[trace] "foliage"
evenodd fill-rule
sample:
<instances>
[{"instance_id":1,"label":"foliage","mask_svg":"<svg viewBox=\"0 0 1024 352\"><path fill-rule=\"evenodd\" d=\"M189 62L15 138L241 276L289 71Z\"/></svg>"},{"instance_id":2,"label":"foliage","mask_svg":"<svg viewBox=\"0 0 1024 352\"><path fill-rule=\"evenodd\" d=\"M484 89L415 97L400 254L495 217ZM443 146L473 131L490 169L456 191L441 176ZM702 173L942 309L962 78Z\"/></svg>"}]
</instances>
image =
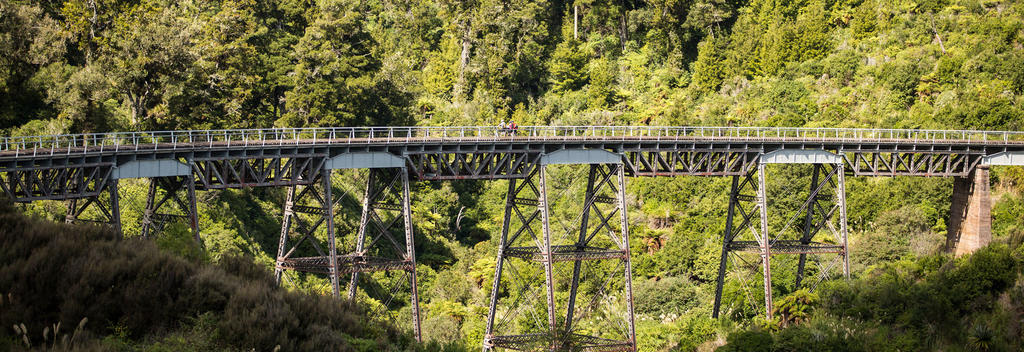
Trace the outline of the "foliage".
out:
<instances>
[{"instance_id":1,"label":"foliage","mask_svg":"<svg viewBox=\"0 0 1024 352\"><path fill-rule=\"evenodd\" d=\"M783 327L799 323L809 318L812 310L819 300L818 295L809 291L808 289L801 289L784 297L776 302L774 307L775 313L779 315L780 322Z\"/></svg>"},{"instance_id":2,"label":"foliage","mask_svg":"<svg viewBox=\"0 0 1024 352\"><path fill-rule=\"evenodd\" d=\"M1002 299L1020 287L1022 275L1020 261L1006 245L994 244L967 256L953 260L943 255L927 256L913 261L907 260L886 263L877 266L852 282L834 281L823 289L820 308L811 314L804 307L793 308L798 305L813 305L818 296L801 290L779 301L776 307L785 323L780 331L770 334L757 330L747 330L730 334L727 345L719 350L744 350L752 340L772 346L772 350L793 350L820 349L828 350L929 349L948 349L954 346L976 350L1004 350L1021 344L1020 326L1005 320L1014 318L998 313L1005 310L1020 311L1022 302ZM803 317L806 322L793 324L797 316ZM992 325L1007 326L1007 330L993 329ZM821 341L829 341L823 349Z\"/></svg>"},{"instance_id":3,"label":"foliage","mask_svg":"<svg viewBox=\"0 0 1024 352\"><path fill-rule=\"evenodd\" d=\"M108 335L131 344L159 338L153 348L176 345L177 336L198 335L214 348L249 349L319 350L329 346L344 350L363 350L428 349L392 328L367 320L360 308L324 297L283 291L274 287L271 274L245 257L226 257L216 266L195 263L158 249L152 242L141 240L117 241L109 230L100 227L60 225L28 218L14 212L9 204L0 207L0 218L5 225L1 231L0 292L4 292L4 306L0 319L4 326L20 326L15 332L30 332L32 336L41 331L60 332L49 324L80 322L74 343L90 349L120 349L118 343L99 338ZM12 331L4 329L0 340L5 340Z\"/></svg>"},{"instance_id":4,"label":"foliage","mask_svg":"<svg viewBox=\"0 0 1024 352\"><path fill-rule=\"evenodd\" d=\"M1024 129L1024 4L1017 0L878 1L670 0L633 1L407 0L28 1L0 0L0 132L11 136L127 130L382 125L488 125L511 119L522 125L592 124L987 129ZM1012 269L1001 250L958 261L936 255L944 242L952 180L936 178L847 178L852 283L816 291L822 298L811 311L794 277L797 260L783 256L772 263L777 303L793 304L788 323L766 322L768 329L728 338L729 332L755 320L763 297L728 276L724 286L725 320L708 319L719 267L729 185L728 178L630 178L627 185L638 329L643 350L707 350L729 339L729 348L769 342L781 350L799 350L813 340L821 350L857 350L862 346L923 351L951 345L995 349L1020 343L1002 333L1018 325L992 308L1016 298L991 299L995 293L1018 290L1020 284L998 273ZM414 185L412 207L427 338L476 348L483 337L507 182L462 181ZM263 268L271 268L277 249L283 191L277 188L201 192L203 250L195 246L188 231L178 223L154 241L164 254L222 265L244 255ZM254 348L226 338L227 308L211 313L155 313L155 332L136 332L118 321L106 326L93 316L84 329L106 337L101 347L135 345L140 335L157 336L154 349L175 350L194 346ZM994 171L993 226L995 238L1019 259L1024 235L1020 171ZM769 199L780 207L796 205L810 177L808 169L770 169ZM358 195L343 198L336 224L341 248L352 243L358 223ZM323 293L325 278L289 272L283 286L305 292ZM354 332L324 339L357 349L378 347L380 338ZM140 197L122 197L125 230L136 231L142 211ZM59 220L65 210L55 201L26 207L35 216ZM43 325L74 322L49 315L27 329L37 335ZM362 187L347 174L336 178L336 191ZM255 304L265 297L228 291L236 302ZM125 180L119 186L128 194L143 192L146 186ZM293 338L255 330L251 341ZM292 319L298 308L280 315L282 324L303 331ZM234 330L254 316L233 310ZM405 317L408 305L392 312ZM937 343L939 331L952 337ZM819 269L809 264L808 278Z\"/></svg>"}]
</instances>

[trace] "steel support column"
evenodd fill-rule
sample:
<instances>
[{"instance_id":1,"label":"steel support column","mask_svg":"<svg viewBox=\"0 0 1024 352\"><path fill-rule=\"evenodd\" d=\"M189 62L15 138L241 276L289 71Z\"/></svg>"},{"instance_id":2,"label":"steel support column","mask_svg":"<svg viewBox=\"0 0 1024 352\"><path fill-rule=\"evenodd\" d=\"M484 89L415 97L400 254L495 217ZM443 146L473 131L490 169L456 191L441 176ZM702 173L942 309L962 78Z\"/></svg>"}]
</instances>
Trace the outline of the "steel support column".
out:
<instances>
[{"instance_id":1,"label":"steel support column","mask_svg":"<svg viewBox=\"0 0 1024 352\"><path fill-rule=\"evenodd\" d=\"M556 309L554 299L554 294L553 263L550 228L550 218L548 206L546 179L546 165L539 165L539 192L538 205L541 215L541 223L543 242L540 254L544 270L545 278L548 320L548 329L553 338L557 331L556 320Z\"/></svg>"},{"instance_id":2,"label":"steel support column","mask_svg":"<svg viewBox=\"0 0 1024 352\"><path fill-rule=\"evenodd\" d=\"M357 234L355 253L363 253L364 249L365 237L370 215L370 208L371 190L373 179L371 170L371 175L367 177L367 181L365 186L364 193L362 200L362 210L360 222ZM348 287L348 300L354 300L357 292L357 285L360 273L357 271L352 273Z\"/></svg>"},{"instance_id":3,"label":"steel support column","mask_svg":"<svg viewBox=\"0 0 1024 352\"><path fill-rule=\"evenodd\" d=\"M287 193L283 211L281 235L275 269L275 277L279 284L284 270L290 270L327 275L330 282L331 292L334 297L340 297L336 242L336 235L334 229L334 208L337 200L332 194L331 171L320 165L310 179L302 179L300 183L289 187ZM293 241L289 241L293 234L299 239ZM320 240L317 235L322 233Z\"/></svg>"},{"instance_id":4,"label":"steel support column","mask_svg":"<svg viewBox=\"0 0 1024 352\"><path fill-rule=\"evenodd\" d=\"M717 279L716 283L715 300L714 298L712 318L718 318L720 312L721 300L729 253L729 245L735 236L735 232L733 226L733 221L736 210L738 199L739 184L740 176L733 176L731 181L730 194L725 227L722 234L723 242Z\"/></svg>"},{"instance_id":5,"label":"steel support column","mask_svg":"<svg viewBox=\"0 0 1024 352\"><path fill-rule=\"evenodd\" d=\"M353 251L340 257L345 272L352 273L348 288L348 299L355 299L360 278L363 272L402 270L406 273L410 292L410 304L412 319L411 326L414 336L418 340L422 339L415 258L415 248L414 231L412 224L409 172L404 168L377 168L369 169L361 203L362 209L359 227ZM383 294L389 297L378 297L384 304L383 309L390 309L391 296L399 287L400 283L396 283Z\"/></svg>"},{"instance_id":6,"label":"steel support column","mask_svg":"<svg viewBox=\"0 0 1024 352\"><path fill-rule=\"evenodd\" d=\"M188 204L189 224L193 234L194 240L201 246L203 246L203 242L201 238L199 230L198 215L197 202L195 190L195 183L189 176L182 181L186 184L187 190L186 196Z\"/></svg>"},{"instance_id":7,"label":"steel support column","mask_svg":"<svg viewBox=\"0 0 1024 352\"><path fill-rule=\"evenodd\" d=\"M280 285L283 272L283 269L280 265L280 259L285 257L285 251L287 247L289 235L289 230L291 226L293 216L295 216L293 208L297 185L293 185L288 187L286 195L286 199L284 203L283 210L282 222L279 241L279 246L277 254L278 262L275 268L275 282Z\"/></svg>"},{"instance_id":8,"label":"steel support column","mask_svg":"<svg viewBox=\"0 0 1024 352\"><path fill-rule=\"evenodd\" d=\"M625 179L624 168L620 166L617 171L618 181L618 197L617 201L620 211L620 226L622 244L621 247L626 255L623 259L625 290L625 301L627 308L627 313L628 335L629 343L633 351L636 351L636 335L634 315L634 301L632 285L632 275L628 217L625 190Z\"/></svg>"},{"instance_id":9,"label":"steel support column","mask_svg":"<svg viewBox=\"0 0 1024 352\"><path fill-rule=\"evenodd\" d=\"M549 176L549 166L542 163L524 180L510 180L506 200L506 209L500 238L483 350L488 351L493 349L562 351L571 350L635 351L635 333L627 220L626 211L624 169L621 164L590 164L581 210L575 227L569 227L560 220L552 218L551 208L564 204L581 204L562 199L566 190L561 190L557 199L550 197L553 185ZM572 262L564 325L558 322L557 312L560 301L556 299L555 271L566 269L565 262ZM601 304L621 304L627 314L608 321L595 322L590 314ZM608 339L576 333L577 329L593 329L595 326L620 327L621 338ZM544 288L531 286L519 266L540 264L545 284ZM610 272L595 265L583 265L597 260L618 260L618 265ZM516 318L529 320L539 331L521 331L514 328ZM582 291L581 283L602 283L597 290ZM624 290L612 300L606 291L611 287ZM582 297L590 298L588 304L580 306L577 302ZM558 223L567 233L557 233L553 226ZM495 334L503 326L510 334ZM509 304L503 311L498 308L503 302ZM544 312L536 312L542 303L546 308ZM583 274L596 272L600 274L596 277ZM622 284L609 285L614 280ZM502 287L509 290L503 294ZM512 274L506 278L506 271Z\"/></svg>"},{"instance_id":10,"label":"steel support column","mask_svg":"<svg viewBox=\"0 0 1024 352\"><path fill-rule=\"evenodd\" d=\"M74 198L67 200L65 222L69 224L83 222L104 224L110 226L115 232L118 239L123 238L120 214L120 207L118 193L118 183L117 179L109 178L105 181L106 185L100 187L96 194L83 198ZM95 209L94 213L99 213L91 217L86 215L90 209ZM107 202L101 197L105 193L108 195Z\"/></svg>"},{"instance_id":11,"label":"steel support column","mask_svg":"<svg viewBox=\"0 0 1024 352\"><path fill-rule=\"evenodd\" d=\"M714 317L718 317L721 312L722 299L724 288L724 282L728 272L728 261L732 257L743 261L748 271L760 271L762 276L766 273L770 274L770 266L764 266L764 259L768 253L764 233L766 225L766 213L764 195L763 164L759 163L750 167L744 176L734 176L730 188L729 206L726 219L726 226L723 232L723 244L715 296L715 302L712 313ZM739 244L743 244L748 250L758 254L756 264L747 262L739 253L735 253ZM739 224L735 223L739 215ZM738 272L740 276L747 274ZM765 297L766 302L771 298Z\"/></svg>"},{"instance_id":12,"label":"steel support column","mask_svg":"<svg viewBox=\"0 0 1024 352\"><path fill-rule=\"evenodd\" d=\"M814 207L808 207L804 221L804 226L803 235L800 241L801 245L808 245L810 242L814 234L812 231L812 224L814 211ZM800 287L804 272L806 263L807 253L800 253L795 282L795 287ZM813 165L812 180L810 186L812 194L814 194L818 185L818 180L821 167L819 164Z\"/></svg>"},{"instance_id":13,"label":"steel support column","mask_svg":"<svg viewBox=\"0 0 1024 352\"><path fill-rule=\"evenodd\" d=\"M809 287L813 290L820 282L828 277L831 270L838 265L842 265L843 276L848 278L849 274L845 195L845 176L843 163L827 164L813 164L810 188L806 199L796 211L776 208L775 213L794 212L780 229L769 226L765 165L762 163L748 173L745 178L734 178L730 192L730 201L723 238L723 247L717 284L713 317L718 317L721 312L723 290L730 258L737 258L748 270L753 271L755 265L743 258L742 253L757 253L756 270L763 280L764 306L766 317L771 318L773 301L771 256L794 254L800 255L797 270L797 290L802 286L807 264L811 255L816 256L817 280ZM827 254L837 254L832 259L818 258ZM822 230L832 235L818 239ZM737 226L735 222L735 215L740 215L741 223ZM746 285L742 272L737 274L741 282ZM742 239L745 233L750 236Z\"/></svg>"},{"instance_id":14,"label":"steel support column","mask_svg":"<svg viewBox=\"0 0 1024 352\"><path fill-rule=\"evenodd\" d=\"M771 320L772 316L772 298L770 261L771 251L769 240L767 209L766 197L765 166L763 163L758 163L758 184L756 201L760 216L760 242L761 260L763 268L764 290L765 307L767 319Z\"/></svg>"},{"instance_id":15,"label":"steel support column","mask_svg":"<svg viewBox=\"0 0 1024 352\"><path fill-rule=\"evenodd\" d=\"M593 191L597 169L596 164L589 167L587 186L584 200L584 208L581 217L579 232L575 246L578 251L585 250L588 231L588 223L590 212L589 207L593 205L590 201L593 197ZM566 329L571 329L571 323L573 319L576 298L582 266L582 261L576 261L574 264L572 279L571 279L569 300L567 305L566 322Z\"/></svg>"},{"instance_id":16,"label":"steel support column","mask_svg":"<svg viewBox=\"0 0 1024 352\"><path fill-rule=\"evenodd\" d=\"M417 340L421 339L420 315L415 264L415 246L411 215L410 182L406 168L389 168L369 169L361 201L362 209L359 230L356 235L354 251L347 253L337 248L338 240L334 224L335 209L345 195L335 196L331 170L322 165L319 173L305 184L289 188L285 206L275 274L280 278L284 270L290 270L327 275L330 279L331 291L335 297L340 297L340 277L345 276L351 277L346 292L349 299L355 299L359 285L360 273L382 271L402 271L407 275L411 293L412 329ZM405 284L396 283L385 292L373 292L383 303L376 312L390 317L389 308L396 289ZM315 235L322 226L326 232L326 243L322 245ZM292 232L297 232L298 239L292 243L289 238Z\"/></svg>"},{"instance_id":17,"label":"steel support column","mask_svg":"<svg viewBox=\"0 0 1024 352\"><path fill-rule=\"evenodd\" d=\"M157 183L155 179L149 179L147 189L146 204L143 213L141 235L144 238L148 238L150 233L153 220L154 210L154 206L156 201L157 187Z\"/></svg>"},{"instance_id":18,"label":"steel support column","mask_svg":"<svg viewBox=\"0 0 1024 352\"><path fill-rule=\"evenodd\" d=\"M143 214L141 236L147 238L160 231L170 222L183 221L188 225L196 242L202 246L198 222L198 213L196 208L195 183L190 176L172 176L170 177L162 177L150 178L146 202L146 207ZM185 194L182 200L182 190Z\"/></svg>"},{"instance_id":19,"label":"steel support column","mask_svg":"<svg viewBox=\"0 0 1024 352\"><path fill-rule=\"evenodd\" d=\"M414 239L413 229L411 219L412 215L411 210L411 203L409 173L404 167L400 171L402 179L403 193L403 197L402 201L405 238L406 240L406 252L405 261L411 264L411 268L409 268L409 281L411 293L410 299L413 329L415 339L422 342L421 321L418 294L417 280Z\"/></svg>"},{"instance_id":20,"label":"steel support column","mask_svg":"<svg viewBox=\"0 0 1024 352\"><path fill-rule=\"evenodd\" d=\"M839 164L835 166L838 169L836 173L838 182L835 190L836 196L837 206L840 212L839 217L840 237L839 241L842 247L841 255L843 263L843 274L846 280L850 280L849 251L848 243L847 214L847 209L845 191L845 171L844 164Z\"/></svg>"},{"instance_id":21,"label":"steel support column","mask_svg":"<svg viewBox=\"0 0 1024 352\"><path fill-rule=\"evenodd\" d=\"M515 205L514 201L517 195L516 179L508 179L508 189L506 195L506 203L500 237L497 250L496 267L492 287L484 340L484 351L490 350L488 344L494 337L493 333L494 323L502 274L505 258L505 253L507 249L509 229L513 212Z\"/></svg>"},{"instance_id":22,"label":"steel support column","mask_svg":"<svg viewBox=\"0 0 1024 352\"><path fill-rule=\"evenodd\" d=\"M322 204L324 209L323 219L325 223L327 236L328 252L328 266L332 292L334 297L340 297L339 282L338 258L336 244L336 233L334 225L334 203L332 199L333 190L331 179L331 170L322 167L321 172L321 177L323 193L323 200Z\"/></svg>"}]
</instances>

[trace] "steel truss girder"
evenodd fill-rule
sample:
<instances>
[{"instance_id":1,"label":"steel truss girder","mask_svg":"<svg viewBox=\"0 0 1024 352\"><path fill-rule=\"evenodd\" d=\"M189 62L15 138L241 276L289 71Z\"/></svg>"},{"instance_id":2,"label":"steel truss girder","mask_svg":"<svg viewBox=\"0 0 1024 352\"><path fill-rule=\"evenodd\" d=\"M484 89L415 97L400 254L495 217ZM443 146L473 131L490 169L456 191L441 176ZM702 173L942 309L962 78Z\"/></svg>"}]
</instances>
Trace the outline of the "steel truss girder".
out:
<instances>
[{"instance_id":1,"label":"steel truss girder","mask_svg":"<svg viewBox=\"0 0 1024 352\"><path fill-rule=\"evenodd\" d=\"M974 170L984 157L984 153L955 152L889 151L857 151L844 153L844 157L848 170L852 175L863 176L919 176L932 177L936 176L947 177L967 175Z\"/></svg>"},{"instance_id":2,"label":"steel truss girder","mask_svg":"<svg viewBox=\"0 0 1024 352\"><path fill-rule=\"evenodd\" d=\"M147 238L153 234L159 232L169 223L179 220L185 220L193 234L194 240L202 246L202 242L199 230L197 204L194 180L190 177L183 177L174 176L170 177L162 177L150 178L142 221L141 236ZM177 213L168 212L173 204L177 209Z\"/></svg>"},{"instance_id":3,"label":"steel truss girder","mask_svg":"<svg viewBox=\"0 0 1024 352\"><path fill-rule=\"evenodd\" d=\"M524 180L510 180L506 198L506 206L498 252L483 348L486 352L496 348L516 350L631 351L636 350L627 219L625 208L625 181L624 167L620 164L594 164L589 166L588 180L578 228L570 230L565 238L552 239L550 208L553 203L548 194L546 165L538 165ZM623 269L623 292L627 312L624 338L615 340L583 335L574 331L577 322L592 310L611 279L619 273L616 269L585 308L575 306L580 282L582 263L594 260L617 260ZM513 275L507 279L517 279L517 274L512 265L511 258L518 258L529 264L542 266L545 284L544 288L547 311L547 331L496 335L496 330L500 329L509 317L530 304L517 300L511 304L500 324L495 324L504 269L512 270ZM558 324L553 273L555 262L573 262L573 268L564 326ZM529 288L521 284L522 295ZM581 316L577 317L578 308L584 309ZM619 223L617 227L612 225L617 219ZM610 244L609 248L598 243ZM535 230L539 225L540 233Z\"/></svg>"},{"instance_id":4,"label":"steel truss girder","mask_svg":"<svg viewBox=\"0 0 1024 352\"><path fill-rule=\"evenodd\" d=\"M480 179L526 178L539 162L541 154L536 152L520 151L478 151L476 152L432 152L407 154L409 165L413 174L420 180Z\"/></svg>"},{"instance_id":5,"label":"steel truss girder","mask_svg":"<svg viewBox=\"0 0 1024 352\"><path fill-rule=\"evenodd\" d=\"M423 180L525 178L538 163L543 152L570 148L593 148L622 153L626 174L630 176L740 176L754 168L759 154L786 148L823 150L842 155L849 175L875 176L965 177L978 166L985 155L1008 150L1004 147L983 148L967 146L865 144L861 145L805 144L729 144L628 143L624 142L571 145L524 144L486 145L447 148L412 145L386 151L408 157L408 167L414 179ZM0 171L0 191L14 202L87 198L99 193L111 168L127 160L152 160L159 159L190 160L198 189L214 189L287 186L308 182L324 160L339 153L370 150L365 147L343 147L275 146L247 147L236 150L124 151L120 154L83 157L69 157L60 155L29 157L3 162Z\"/></svg>"},{"instance_id":6,"label":"steel truss girder","mask_svg":"<svg viewBox=\"0 0 1024 352\"><path fill-rule=\"evenodd\" d=\"M403 168L387 169L370 169L362 202L362 214L354 252L342 255L337 246L337 237L334 225L335 209L343 197L334 197L330 169L324 168L321 162L318 172L313 173L310 179L300 178L288 188L285 205L274 278L280 283L284 269L326 275L330 278L333 296L340 297L340 279L342 275L351 275L348 288L348 299L354 298L360 273L380 271L404 271L408 273L413 315L413 328L416 339L421 340L420 317L416 278L414 241L411 221L410 186L407 170ZM314 236L322 228L326 233L326 244L322 243ZM300 256L300 248L312 249L316 256ZM293 243L289 242L291 232L296 232L298 240ZM404 236L396 236L393 232L399 230Z\"/></svg>"},{"instance_id":7,"label":"steel truss girder","mask_svg":"<svg viewBox=\"0 0 1024 352\"><path fill-rule=\"evenodd\" d=\"M325 159L325 155L300 155L286 156L228 158L217 158L197 159L193 161L192 166L197 185L203 189L217 189L238 188L303 185L308 185L320 168Z\"/></svg>"},{"instance_id":8,"label":"steel truss girder","mask_svg":"<svg viewBox=\"0 0 1024 352\"><path fill-rule=\"evenodd\" d=\"M808 255L836 254L826 267L821 265L816 282L811 286L812 290L823 280L829 276L829 272L836 264L841 264L843 275L849 279L848 246L847 240L844 164L814 164L808 197L780 229L769 228L764 163L742 177L734 176L732 182L717 283L713 314L717 318L720 312L722 300L722 292L730 255L744 252L760 254L758 259L764 284L765 310L766 316L770 319L772 314L771 268L770 256L795 254L800 256L797 271L796 286L800 287ZM816 236L823 230L831 235L823 241L815 241ZM797 232L793 227L802 216L802 226ZM796 232L798 238L788 238Z\"/></svg>"},{"instance_id":9,"label":"steel truss girder","mask_svg":"<svg viewBox=\"0 0 1024 352\"><path fill-rule=\"evenodd\" d=\"M0 188L6 197L16 202L30 202L38 200L61 200L90 198L98 196L110 184L112 179L111 175L114 165L110 163L85 163L87 164L67 165L52 167L44 167L16 168L0 173Z\"/></svg>"},{"instance_id":10,"label":"steel truss girder","mask_svg":"<svg viewBox=\"0 0 1024 352\"><path fill-rule=\"evenodd\" d=\"M675 150L649 149L637 151L626 151L624 159L624 164L626 168L626 174L632 176L677 176L684 175L707 176L722 176L743 175L757 163L758 153L740 150L717 150L713 149L705 150Z\"/></svg>"}]
</instances>

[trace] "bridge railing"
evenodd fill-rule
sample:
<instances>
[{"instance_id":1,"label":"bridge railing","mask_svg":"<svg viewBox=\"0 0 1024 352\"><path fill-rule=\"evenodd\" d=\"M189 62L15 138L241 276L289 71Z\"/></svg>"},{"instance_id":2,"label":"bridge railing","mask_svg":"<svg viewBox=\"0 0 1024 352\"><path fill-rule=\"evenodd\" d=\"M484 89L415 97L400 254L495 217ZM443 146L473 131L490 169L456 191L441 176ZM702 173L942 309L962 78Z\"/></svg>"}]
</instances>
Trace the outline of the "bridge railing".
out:
<instances>
[{"instance_id":1,"label":"bridge railing","mask_svg":"<svg viewBox=\"0 0 1024 352\"><path fill-rule=\"evenodd\" d=\"M16 137L0 137L0 155L14 154L15 156L73 154L135 150L172 150L182 148L211 147L234 147L280 145L367 143L404 143L425 141L490 140L576 140L593 139L619 141L642 139L649 140L712 140L717 139L751 141L832 141L851 142L884 141L935 143L947 142L984 144L995 143L1024 143L1024 131L930 130L810 128L761 127L662 127L640 126L521 126L515 132L493 126L471 126L467 127L365 127L211 130L159 131L101 133Z\"/></svg>"}]
</instances>

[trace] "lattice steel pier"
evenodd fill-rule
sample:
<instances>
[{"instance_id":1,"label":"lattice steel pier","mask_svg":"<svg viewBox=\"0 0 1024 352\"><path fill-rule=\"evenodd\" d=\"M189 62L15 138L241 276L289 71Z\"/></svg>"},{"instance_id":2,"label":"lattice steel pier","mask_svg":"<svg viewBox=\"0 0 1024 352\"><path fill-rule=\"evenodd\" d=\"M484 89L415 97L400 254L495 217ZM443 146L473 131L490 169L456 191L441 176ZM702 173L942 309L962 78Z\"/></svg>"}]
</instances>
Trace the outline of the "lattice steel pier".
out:
<instances>
[{"instance_id":1,"label":"lattice steel pier","mask_svg":"<svg viewBox=\"0 0 1024 352\"><path fill-rule=\"evenodd\" d=\"M771 270L771 257L777 255L799 255L796 277L796 288L801 286L809 255L821 257L816 278L810 289L814 289L820 282L829 277L833 269L839 266L844 277L849 277L849 270L844 165L841 159L821 154L809 153L800 157L799 164L811 164L813 169L807 198L791 215L779 229L769 226L769 206L766 184L766 165L776 163L794 163L780 158L765 157L744 176L733 176L732 181L713 311L713 316L718 318L722 304L723 285L732 259L732 268L744 284L743 275L757 277L748 270L759 266L763 285L765 314L770 319L773 313ZM792 209L771 209L773 214L785 213ZM754 254L753 260L746 253Z\"/></svg>"},{"instance_id":2,"label":"lattice steel pier","mask_svg":"<svg viewBox=\"0 0 1024 352\"><path fill-rule=\"evenodd\" d=\"M618 156L602 151L569 152L563 151L544 156L538 167L523 180L510 180L493 284L484 344L484 351L500 348L515 350L635 351L635 330L633 316L632 282L625 194L625 175ZM588 170L583 202L559 202L551 196L553 186L548 183L548 168L556 164L584 164ZM620 306L625 313L621 316L607 316L609 328L595 332L592 327L583 327L581 322L591 317L597 309L606 304ZM614 270L600 271L590 280L599 284L596 291L582 292L580 288L584 266L602 261L615 262ZM583 206L575 221L559 230L551 214L553 205L565 207L567 203ZM559 267L566 269L568 297L564 300L556 300L556 290L561 286L556 281ZM540 266L543 270L543 292L527 278L530 268L522 266ZM538 329L526 329L516 326L519 318L526 320L535 319ZM539 304L538 295L544 295L544 312L533 311ZM617 282L621 292L609 292L611 282ZM590 299L582 304L577 300L584 296ZM538 316L546 316L546 322L540 322Z\"/></svg>"},{"instance_id":3,"label":"lattice steel pier","mask_svg":"<svg viewBox=\"0 0 1024 352\"><path fill-rule=\"evenodd\" d=\"M275 274L279 284L284 270L289 270L328 275L332 294L340 298L340 283L342 276L349 275L347 295L350 300L355 299L361 273L380 271L398 271L404 273L411 293L412 329L417 340L421 339L419 306L416 280L415 251L411 215L409 174L402 159L385 155L363 155L318 160L319 170L311 180L290 186L285 203ZM333 170L368 168L362 200L361 220L353 249L345 254L338 250L339 239L335 227L335 211L344 195L337 196L332 181ZM402 282L393 282L380 299L385 302L374 314L386 315L394 293L402 286ZM296 252L304 247L316 255L302 257ZM316 238L322 227L321 239ZM295 236L297 241L289 242Z\"/></svg>"}]
</instances>

